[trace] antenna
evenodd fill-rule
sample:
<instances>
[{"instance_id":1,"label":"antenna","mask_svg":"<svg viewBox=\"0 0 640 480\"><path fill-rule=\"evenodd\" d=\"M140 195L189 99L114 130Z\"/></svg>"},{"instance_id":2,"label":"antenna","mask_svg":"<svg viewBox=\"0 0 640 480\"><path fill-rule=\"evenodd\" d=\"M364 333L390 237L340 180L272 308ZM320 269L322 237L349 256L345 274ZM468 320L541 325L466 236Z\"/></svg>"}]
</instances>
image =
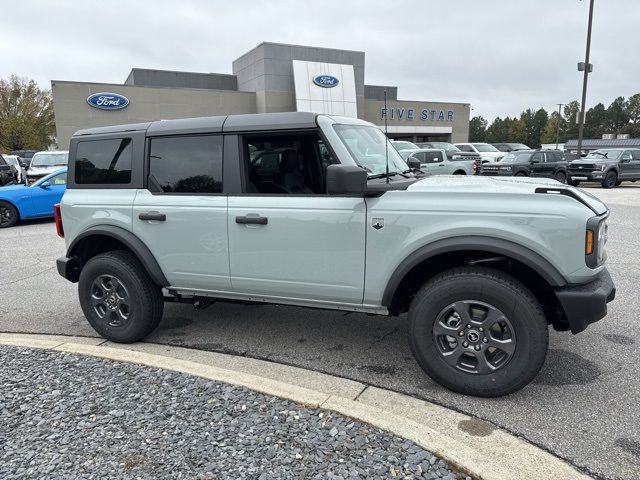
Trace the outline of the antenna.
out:
<instances>
[{"instance_id":1,"label":"antenna","mask_svg":"<svg viewBox=\"0 0 640 480\"><path fill-rule=\"evenodd\" d=\"M385 138L385 147L386 169L386 183L389 184L389 167L388 148L389 139L388 141L387 115L388 114L387 107L387 92L384 88L384 110L385 114L384 116Z\"/></svg>"}]
</instances>

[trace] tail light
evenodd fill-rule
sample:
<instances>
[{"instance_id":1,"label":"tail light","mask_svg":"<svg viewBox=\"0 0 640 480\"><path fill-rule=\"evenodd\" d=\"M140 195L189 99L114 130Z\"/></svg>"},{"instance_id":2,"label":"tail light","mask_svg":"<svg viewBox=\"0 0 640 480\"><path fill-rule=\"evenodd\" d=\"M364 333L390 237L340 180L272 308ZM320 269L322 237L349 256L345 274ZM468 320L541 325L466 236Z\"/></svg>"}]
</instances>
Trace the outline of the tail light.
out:
<instances>
[{"instance_id":1,"label":"tail light","mask_svg":"<svg viewBox=\"0 0 640 480\"><path fill-rule=\"evenodd\" d=\"M56 232L59 237L64 238L64 233L61 213L60 204L55 204L53 209L54 211L54 221L55 219Z\"/></svg>"}]
</instances>

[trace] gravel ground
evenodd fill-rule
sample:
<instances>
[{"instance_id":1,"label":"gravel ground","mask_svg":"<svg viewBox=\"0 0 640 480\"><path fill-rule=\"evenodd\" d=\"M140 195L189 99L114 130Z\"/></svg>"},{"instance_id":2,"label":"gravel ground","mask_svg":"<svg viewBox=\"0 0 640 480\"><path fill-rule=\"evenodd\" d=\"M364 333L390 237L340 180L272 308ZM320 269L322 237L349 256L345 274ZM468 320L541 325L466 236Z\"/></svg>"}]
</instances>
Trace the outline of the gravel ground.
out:
<instances>
[{"instance_id":1,"label":"gravel ground","mask_svg":"<svg viewBox=\"0 0 640 480\"><path fill-rule=\"evenodd\" d=\"M230 478L274 479L293 478L345 479L349 478L470 479L449 469L445 463L413 443L373 427L318 409L313 409L241 388L168 371L55 352L0 346L0 478Z\"/></svg>"}]
</instances>

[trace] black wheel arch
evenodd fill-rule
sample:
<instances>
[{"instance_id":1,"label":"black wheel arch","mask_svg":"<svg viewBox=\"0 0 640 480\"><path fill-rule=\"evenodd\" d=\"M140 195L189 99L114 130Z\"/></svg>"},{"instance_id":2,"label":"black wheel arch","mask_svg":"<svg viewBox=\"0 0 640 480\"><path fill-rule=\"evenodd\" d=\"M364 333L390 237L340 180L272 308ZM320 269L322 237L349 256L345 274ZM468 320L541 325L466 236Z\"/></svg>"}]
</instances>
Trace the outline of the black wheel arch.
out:
<instances>
[{"instance_id":1,"label":"black wheel arch","mask_svg":"<svg viewBox=\"0 0 640 480\"><path fill-rule=\"evenodd\" d=\"M528 285L534 289L537 296L552 309L556 307L553 289L567 285L565 278L550 262L539 254L526 247L514 242L498 238L479 236L462 236L443 239L423 246L409 255L397 266L387 282L381 303L392 312L406 311L402 306L405 287L409 290L409 294L423 282L425 273L429 277L439 273L443 270L459 266L485 263L502 264L511 267L515 266L515 271L528 279Z\"/></svg>"},{"instance_id":2,"label":"black wheel arch","mask_svg":"<svg viewBox=\"0 0 640 480\"><path fill-rule=\"evenodd\" d=\"M73 240L67 251L67 259L77 259L77 272L78 276L84 264L90 259L101 253L114 250L127 250L133 253L142 264L155 284L163 287L170 285L155 258L145 243L133 233L121 227L110 225L97 225L86 229Z\"/></svg>"}]
</instances>

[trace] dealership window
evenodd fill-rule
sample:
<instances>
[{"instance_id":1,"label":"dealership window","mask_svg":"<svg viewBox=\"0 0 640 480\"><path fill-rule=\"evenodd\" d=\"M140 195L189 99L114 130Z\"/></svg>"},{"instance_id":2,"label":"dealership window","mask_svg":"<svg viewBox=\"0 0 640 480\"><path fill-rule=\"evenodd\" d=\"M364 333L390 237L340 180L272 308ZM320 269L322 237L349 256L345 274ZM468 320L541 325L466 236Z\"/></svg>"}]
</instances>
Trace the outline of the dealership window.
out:
<instances>
[{"instance_id":1,"label":"dealership window","mask_svg":"<svg viewBox=\"0 0 640 480\"><path fill-rule=\"evenodd\" d=\"M209 194L222 192L222 150L223 140L222 135L194 135L190 136L162 137L154 138L150 141L149 158L149 190L161 193L178 193Z\"/></svg>"},{"instance_id":2,"label":"dealership window","mask_svg":"<svg viewBox=\"0 0 640 480\"><path fill-rule=\"evenodd\" d=\"M314 133L305 134L279 134L245 137L245 161L247 176L246 193L277 194L325 194L325 176L327 166L335 162L330 151L319 136Z\"/></svg>"},{"instance_id":3,"label":"dealership window","mask_svg":"<svg viewBox=\"0 0 640 480\"><path fill-rule=\"evenodd\" d=\"M75 161L75 184L129 184L131 180L132 144L132 138L86 141L78 142Z\"/></svg>"}]
</instances>

